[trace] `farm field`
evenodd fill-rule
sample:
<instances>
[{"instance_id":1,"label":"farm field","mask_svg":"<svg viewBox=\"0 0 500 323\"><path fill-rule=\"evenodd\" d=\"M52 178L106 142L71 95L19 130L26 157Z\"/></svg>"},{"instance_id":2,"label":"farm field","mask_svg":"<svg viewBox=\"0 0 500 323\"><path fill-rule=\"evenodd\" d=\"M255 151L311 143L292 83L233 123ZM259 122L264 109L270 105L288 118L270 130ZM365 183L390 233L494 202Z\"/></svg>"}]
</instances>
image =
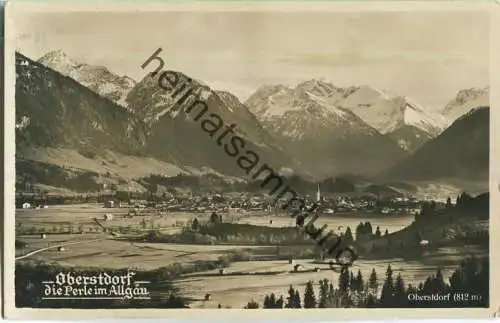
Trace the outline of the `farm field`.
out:
<instances>
[{"instance_id":1,"label":"farm field","mask_svg":"<svg viewBox=\"0 0 500 323\"><path fill-rule=\"evenodd\" d=\"M175 283L182 290L184 295L192 298L191 308L217 308L219 303L223 307L242 308L252 299L261 304L266 294L275 293L278 298L280 294L286 299L289 286L298 287L302 295L306 282L311 280L317 284L319 280L327 278L337 285L339 274L329 269L327 265L321 265L313 264L312 259L296 261L303 266L304 272L292 272L293 266L284 261L256 261L232 263L224 276L218 275L216 270L186 275ZM435 275L437 267L441 268L446 281L450 275L467 255L473 253L477 256L486 255L484 251L476 250L472 247L465 247L461 248L443 248L434 254L425 256L421 261L409 261L398 258L379 260L365 260L361 259L354 263L351 270L356 273L359 269L366 280L374 267L380 280L383 281L387 266L390 264L394 272L394 276L401 272L407 284L417 285L431 275ZM204 294L211 294L211 300L205 301ZM262 274L266 272L283 272L274 275ZM322 269L318 273L309 270L318 267ZM240 273L248 273L241 276Z\"/></svg>"},{"instance_id":2,"label":"farm field","mask_svg":"<svg viewBox=\"0 0 500 323\"><path fill-rule=\"evenodd\" d=\"M84 232L92 232L97 228L93 218L100 220L106 228L127 228L137 230L159 229L163 233L172 233L179 232L183 226L191 222L196 218L201 222L207 222L212 212L201 213L181 212L169 212L164 215L150 212L137 216L127 217L128 209L124 208L105 208L100 204L79 204L77 205L64 205L50 206L46 209L16 209L16 225L20 225L26 229L34 228L38 230L42 229L48 232L54 232L71 227L76 231L81 228ZM294 226L295 220L287 216L270 215L264 212L250 212L242 214L221 214L224 221L236 223L275 227ZM320 226L327 224L330 229L337 231L344 231L350 225L353 235L355 234L355 227L364 219L358 215L354 214L330 215L323 215L316 221L316 225ZM413 221L413 216L407 215L400 215L396 216L380 216L374 217L369 220L374 228L380 225L380 229L383 233L386 229L391 233L402 229ZM109 221L105 221L105 214L110 214L114 217Z\"/></svg>"},{"instance_id":3,"label":"farm field","mask_svg":"<svg viewBox=\"0 0 500 323\"><path fill-rule=\"evenodd\" d=\"M250 248L255 248L255 246L207 245L193 245L146 243L132 243L127 241L111 239L108 234L91 234L87 235L74 234L48 235L45 240L37 236L19 236L19 240L27 243L27 247L17 253L17 257L32 251L50 246L65 245L64 250L60 251L56 248L42 251L25 259L41 260L66 266L75 267L97 267L118 269L122 268L150 270L176 263L188 264L198 261L215 261L221 256L233 251ZM82 243L73 243L80 240Z\"/></svg>"},{"instance_id":4,"label":"farm field","mask_svg":"<svg viewBox=\"0 0 500 323\"><path fill-rule=\"evenodd\" d=\"M76 205L62 205L50 206L45 209L20 209L16 210L16 225L21 225L25 228L36 227L38 230L42 228L47 231L56 231L59 229L65 229L71 226L76 229L82 227L84 232L96 230L95 218L102 222L104 226L111 228L118 228L123 227L138 230L148 230L152 228L156 229L160 228L169 232L177 232L187 222L192 221L196 215L191 213L183 212L173 212L163 216L158 214L148 213L144 215L128 217L128 208L105 208L100 204L80 204ZM112 220L105 221L105 214L112 214Z\"/></svg>"},{"instance_id":5,"label":"farm field","mask_svg":"<svg viewBox=\"0 0 500 323\"><path fill-rule=\"evenodd\" d=\"M259 250L259 254L275 254L276 246L268 246L269 252L265 251L266 246L195 245L148 243L134 243L117 239L110 234L102 231L93 219L98 219L103 226L110 229L128 228L133 232L147 231L153 228L164 233L173 233L178 232L196 217L201 222L208 221L211 213L170 212L165 215L153 214L127 217L128 209L122 208L104 208L101 204L52 205L45 209L16 209L16 227L27 231L32 230L31 234L19 234L16 238L27 244L24 248L16 250L16 257L47 247L55 247L34 254L25 259L46 260L68 266L92 266L112 268L131 268L152 269L168 265L176 262L186 264L201 260L216 260L221 256L233 251L252 248L253 252ZM223 220L239 223L278 227L294 225L293 219L283 216L273 216L263 212L232 215L222 214ZM352 232L361 219L355 215L346 215L338 216L324 215L317 220L318 225L326 224L333 230L344 231L347 226L351 226ZM391 232L401 229L412 221L412 216L404 217L377 217L371 220L374 227L379 226L382 232L387 229ZM104 214L113 214L112 219L105 221ZM66 245L64 251L59 251L57 245ZM41 232L48 232L45 238L41 238ZM62 229L65 234L59 234ZM83 243L73 244L79 241Z\"/></svg>"},{"instance_id":6,"label":"farm field","mask_svg":"<svg viewBox=\"0 0 500 323\"><path fill-rule=\"evenodd\" d=\"M16 248L16 258L28 254L22 261L38 260L70 267L91 267L115 269L125 268L143 270L150 270L178 263L188 267L198 261L216 261L221 257L237 251L250 250L250 255L276 255L277 246L233 245L203 245L131 242L115 237L109 233L96 230L99 226L94 222L96 217L105 228L130 228L135 232L146 231L154 228L164 233L173 233L179 231L196 217L201 222L209 221L210 213L171 212L161 216L152 214L127 218L128 209L109 209L96 204L51 206L46 209L16 210L16 225L25 228L35 228L37 234L22 234L15 237L26 244L24 248ZM293 272L293 266L285 260L265 260L257 261L250 257L250 261L232 262L221 276L218 269L187 274L173 282L191 302L191 308L217 308L219 303L222 307L242 308L252 299L261 303L266 294L274 293L285 297L290 284L303 291L303 287L308 280L316 281L326 278L336 283L339 275L325 265L314 264L312 259L295 260L302 266L297 272ZM358 259L350 270L357 272L359 268L366 279L374 267L380 280L384 278L386 266L390 263L396 275L402 271L406 283L417 284L434 273L438 267L442 268L446 279L462 260L470 255L482 255L484 251L467 246L456 248L443 248L418 260L407 260L396 258L380 260ZM254 212L249 214L234 216L222 213L223 221L277 227L294 225L291 218ZM350 225L352 232L362 219L355 214L326 215L319 218L316 225L327 224L332 230L343 231ZM413 216L370 217L373 228L380 226L381 231L395 232L405 227L413 221ZM52 228L81 228L78 233L58 233ZM103 218L106 213L114 215L107 221ZM204 301L205 294L211 294L211 300ZM280 247L282 254L286 253L288 247ZM48 233L42 238L41 228ZM58 248L64 245L64 251ZM317 266L321 271L315 272Z\"/></svg>"}]
</instances>

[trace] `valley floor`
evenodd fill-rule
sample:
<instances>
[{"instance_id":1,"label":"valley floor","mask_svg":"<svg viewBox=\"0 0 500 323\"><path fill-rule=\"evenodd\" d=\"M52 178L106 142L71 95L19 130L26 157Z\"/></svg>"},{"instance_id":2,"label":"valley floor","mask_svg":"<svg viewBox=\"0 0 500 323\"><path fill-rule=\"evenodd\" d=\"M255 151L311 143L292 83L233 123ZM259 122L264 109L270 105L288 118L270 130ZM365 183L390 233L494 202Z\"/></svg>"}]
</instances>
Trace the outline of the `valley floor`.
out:
<instances>
[{"instance_id":1,"label":"valley floor","mask_svg":"<svg viewBox=\"0 0 500 323\"><path fill-rule=\"evenodd\" d=\"M28 210L16 210L16 229L24 233L15 238L25 244L22 248L16 248L16 256L19 262L37 260L58 264L65 267L91 267L98 268L150 270L177 264L185 268L200 262L213 262L234 252L272 256L277 254L277 245L209 245L131 242L98 230L94 218L98 219L107 228L129 230L139 236L151 227L166 233L178 232L195 217L203 221L208 220L209 214L194 214L183 212L169 213L163 216L150 215L127 218L127 209L105 209L96 204L88 205L74 205L52 206L46 209ZM337 282L339 274L329 269L328 265L314 264L312 259L297 259L295 263L303 265L299 272L293 272L293 265L286 260L266 260L254 261L251 255L249 261L239 261L229 263L223 276L213 265L209 270L201 268L182 274L174 282L184 296L190 300L190 308L217 308L220 303L222 307L242 308L252 299L260 303L265 295L272 293L285 296L290 285L302 288L308 280L317 281L324 278ZM484 249L473 246L440 248L432 253L424 253L421 258L411 260L399 258L377 259L358 259L350 269L354 272L360 270L366 279L374 267L381 280L389 263L396 274L402 273L406 283L417 284L436 272L436 268L442 268L445 279L466 257L488 255ZM269 226L291 226L289 218L254 213L232 219L233 222ZM413 220L413 215L392 217L376 217L369 220L374 227L379 226L381 231L396 232L409 225ZM358 215L322 216L318 221L318 225L326 224L334 230L343 231L349 225L353 230L361 220ZM103 221L103 215L110 212L115 216L109 221ZM204 301L205 294L211 294L211 300ZM286 253L286 247L280 245L281 253ZM320 272L313 272L316 267L320 268ZM42 232L53 232L42 236ZM229 215L223 215L229 221ZM56 233L66 231L74 233Z\"/></svg>"}]
</instances>

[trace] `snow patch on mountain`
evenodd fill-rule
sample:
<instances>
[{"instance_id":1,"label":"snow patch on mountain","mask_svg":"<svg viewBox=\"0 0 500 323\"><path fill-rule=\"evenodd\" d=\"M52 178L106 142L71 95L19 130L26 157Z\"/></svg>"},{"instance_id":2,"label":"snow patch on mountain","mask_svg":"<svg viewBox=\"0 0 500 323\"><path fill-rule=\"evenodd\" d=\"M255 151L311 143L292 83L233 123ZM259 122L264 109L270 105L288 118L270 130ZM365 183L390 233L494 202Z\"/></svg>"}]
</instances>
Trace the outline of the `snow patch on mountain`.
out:
<instances>
[{"instance_id":1,"label":"snow patch on mountain","mask_svg":"<svg viewBox=\"0 0 500 323\"><path fill-rule=\"evenodd\" d=\"M261 120L268 120L285 117L286 114L294 113L315 114L324 117L332 118L335 120L341 119L346 117L345 112L334 105L334 102L342 95L342 90L330 84L320 80L311 80L299 84L294 88L282 85L266 86L260 87L245 103L253 113ZM297 135L296 131L289 131L288 134L293 135Z\"/></svg>"},{"instance_id":2,"label":"snow patch on mountain","mask_svg":"<svg viewBox=\"0 0 500 323\"><path fill-rule=\"evenodd\" d=\"M339 106L350 110L366 122L384 134L392 132L405 125L414 126L429 133L434 136L444 129L446 123L442 116L432 112L419 105L412 100L406 97L396 95L388 91L384 90L375 89L368 86L362 86L347 96L335 103Z\"/></svg>"},{"instance_id":3,"label":"snow patch on mountain","mask_svg":"<svg viewBox=\"0 0 500 323\"><path fill-rule=\"evenodd\" d=\"M456 97L445 106L441 112L446 119L449 125L461 116L466 114L473 109L479 107L485 106L489 106L490 104L489 96L490 92L489 86L484 88L471 88L462 90L457 93Z\"/></svg>"},{"instance_id":4,"label":"snow patch on mountain","mask_svg":"<svg viewBox=\"0 0 500 323\"><path fill-rule=\"evenodd\" d=\"M72 72L76 68L81 64L72 59L67 55L60 49L59 50L53 51L46 54L39 59L38 62L57 71L66 76Z\"/></svg>"},{"instance_id":5,"label":"snow patch on mountain","mask_svg":"<svg viewBox=\"0 0 500 323\"><path fill-rule=\"evenodd\" d=\"M48 53L41 57L38 62L66 76L71 78L100 95L109 99L124 107L128 106L127 105L126 97L131 90L136 84L134 80L127 76L118 76L109 71L106 67L98 66L93 66L79 63L71 58L61 50L57 50Z\"/></svg>"},{"instance_id":6,"label":"snow patch on mountain","mask_svg":"<svg viewBox=\"0 0 500 323\"><path fill-rule=\"evenodd\" d=\"M431 112L413 103L409 103L404 107L403 122L406 125L414 126L432 135L436 135L446 127L446 120L440 114ZM411 100L406 99L408 103Z\"/></svg>"}]
</instances>

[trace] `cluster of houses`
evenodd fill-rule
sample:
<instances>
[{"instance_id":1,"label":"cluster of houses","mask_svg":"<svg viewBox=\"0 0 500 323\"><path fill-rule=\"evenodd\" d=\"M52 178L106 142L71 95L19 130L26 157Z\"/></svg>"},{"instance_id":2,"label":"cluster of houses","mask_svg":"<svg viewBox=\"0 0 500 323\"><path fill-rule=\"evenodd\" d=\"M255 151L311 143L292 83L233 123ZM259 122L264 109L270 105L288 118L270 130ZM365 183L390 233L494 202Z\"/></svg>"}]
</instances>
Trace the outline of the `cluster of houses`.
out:
<instances>
[{"instance_id":1,"label":"cluster of houses","mask_svg":"<svg viewBox=\"0 0 500 323\"><path fill-rule=\"evenodd\" d=\"M190 194L181 195L162 200L152 201L132 199L125 201L119 201L111 197L103 203L105 208L130 208L130 215L138 215L141 213L146 213L152 209L162 212L189 212L194 213L217 212L243 213L247 211L270 211L270 198L263 196L248 196L244 194L237 196L224 195L219 193L212 193L202 194L188 193Z\"/></svg>"},{"instance_id":2,"label":"cluster of houses","mask_svg":"<svg viewBox=\"0 0 500 323\"><path fill-rule=\"evenodd\" d=\"M212 212L221 213L244 214L248 212L257 211L272 213L279 211L282 206L274 201L271 196L263 194L237 193L198 193L191 192L183 194L172 195L159 199L129 199L125 201L121 201L112 196L104 202L104 208L129 208L129 216L145 214L152 212L163 214L170 212L180 212L201 213ZM384 215L405 214L415 214L420 211L420 201L410 197L397 197L381 200L371 197L330 196L328 197L322 196L319 187L316 196L304 195L300 197L305 207L310 207L315 203L319 204L318 212L325 214L345 213L362 211L376 213ZM286 211L293 211L293 205ZM283 200L280 204L285 204L288 200Z\"/></svg>"},{"instance_id":3,"label":"cluster of houses","mask_svg":"<svg viewBox=\"0 0 500 323\"><path fill-rule=\"evenodd\" d=\"M128 195L119 196L118 194L100 195L94 199L104 204L104 208L129 208L129 216L145 214L152 212L163 215L169 212L188 212L193 213L220 212L236 214L257 211L275 213L288 201L284 199L275 203L273 196L255 193L223 193L217 192L201 193L190 192L186 193L165 194L161 197L153 196L146 198L134 198ZM324 214L346 213L363 211L376 213L384 215L407 214L417 214L420 210L421 201L411 197L399 196L382 200L372 196L362 196L358 197L343 195L322 196L319 186L315 196L307 195L299 196L306 206L311 206L315 203L319 204L318 211ZM46 208L48 204L59 204L50 202L47 198L37 203L25 198L16 200L17 208ZM286 211L294 211L292 207ZM89 198L84 199L88 202Z\"/></svg>"}]
</instances>

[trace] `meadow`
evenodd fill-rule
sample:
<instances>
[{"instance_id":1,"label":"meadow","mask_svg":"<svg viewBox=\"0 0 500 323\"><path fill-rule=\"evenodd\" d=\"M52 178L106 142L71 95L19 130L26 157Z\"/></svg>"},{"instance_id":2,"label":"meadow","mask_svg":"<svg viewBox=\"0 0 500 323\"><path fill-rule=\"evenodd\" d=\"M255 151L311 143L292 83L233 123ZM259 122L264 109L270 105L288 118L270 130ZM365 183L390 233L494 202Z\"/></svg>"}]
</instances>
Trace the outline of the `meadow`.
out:
<instances>
[{"instance_id":1,"label":"meadow","mask_svg":"<svg viewBox=\"0 0 500 323\"><path fill-rule=\"evenodd\" d=\"M151 270L166 267L173 272L174 284L190 302L190 307L215 308L220 304L224 307L242 308L251 299L261 302L263 297L272 292L286 296L289 285L302 288L308 280L317 281L324 278L336 281L339 274L329 269L327 264L319 264L311 258L299 257L291 265L285 255L311 252L305 246L198 244L151 243L128 239L105 232L93 219L97 219L105 228L122 232L129 237L139 237L152 228L168 235L179 232L196 218L202 223L209 221L210 213L169 212L163 215L153 213L128 217L128 209L109 209L97 204L51 206L45 209L16 209L16 230L21 231L15 238L24 243L23 248L16 248L16 258L34 251L40 251L17 261L41 261L67 267L85 268L90 266L96 268ZM444 248L425 254L418 260L395 258L380 260L358 259L351 269L354 273L360 270L366 278L374 267L381 279L389 262L395 272L403 272L407 283L417 283L434 273L437 267L442 268L446 277L466 256L484 254L484 250L476 250L471 245L453 248ZM291 218L271 215L261 212L235 215L221 214L224 221L235 223L277 227L293 226ZM353 232L362 219L358 214L320 216L317 225L327 224L332 230L343 231L349 226ZM413 216L387 216L368 219L374 227L380 226L380 231L397 232L413 222ZM111 220L104 220L105 213L114 214ZM301 264L300 268L295 273L293 264ZM204 300L205 294L211 294L211 300ZM225 273L219 273L224 266Z\"/></svg>"}]
</instances>

